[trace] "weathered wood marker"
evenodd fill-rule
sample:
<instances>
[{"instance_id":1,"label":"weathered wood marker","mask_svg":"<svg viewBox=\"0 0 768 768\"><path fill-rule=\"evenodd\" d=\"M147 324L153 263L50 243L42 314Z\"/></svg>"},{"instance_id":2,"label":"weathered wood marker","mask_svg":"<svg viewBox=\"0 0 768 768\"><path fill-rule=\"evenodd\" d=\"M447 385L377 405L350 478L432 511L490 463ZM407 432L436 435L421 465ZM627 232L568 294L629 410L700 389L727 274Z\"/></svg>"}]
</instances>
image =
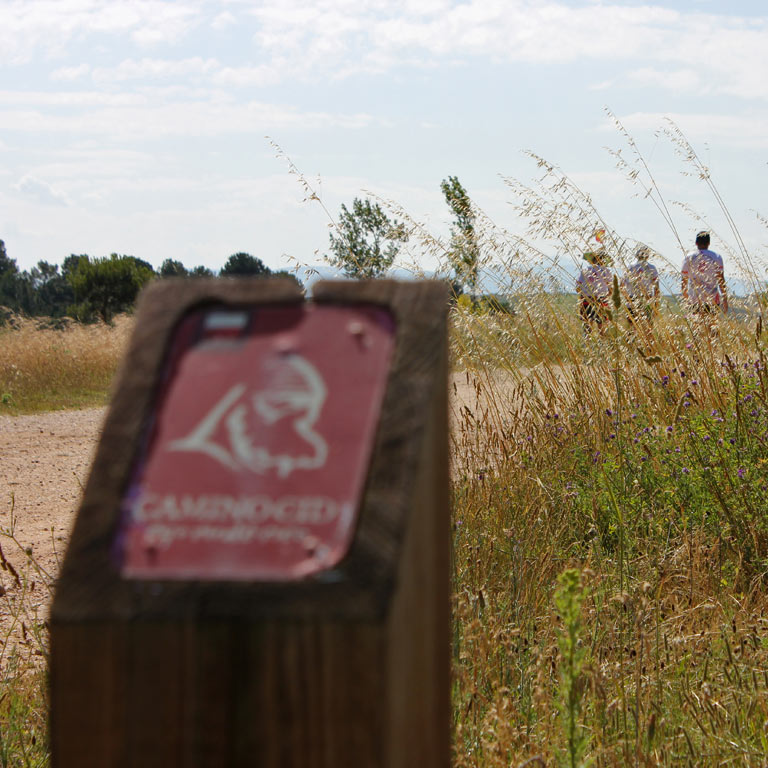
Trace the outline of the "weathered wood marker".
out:
<instances>
[{"instance_id":1,"label":"weathered wood marker","mask_svg":"<svg viewBox=\"0 0 768 768\"><path fill-rule=\"evenodd\" d=\"M449 537L446 393L446 291L439 283L318 283L311 303L289 281L213 281L157 282L143 295L130 348L118 382L60 575L51 614L51 737L55 768L204 766L442 768L449 766Z\"/></svg>"}]
</instances>

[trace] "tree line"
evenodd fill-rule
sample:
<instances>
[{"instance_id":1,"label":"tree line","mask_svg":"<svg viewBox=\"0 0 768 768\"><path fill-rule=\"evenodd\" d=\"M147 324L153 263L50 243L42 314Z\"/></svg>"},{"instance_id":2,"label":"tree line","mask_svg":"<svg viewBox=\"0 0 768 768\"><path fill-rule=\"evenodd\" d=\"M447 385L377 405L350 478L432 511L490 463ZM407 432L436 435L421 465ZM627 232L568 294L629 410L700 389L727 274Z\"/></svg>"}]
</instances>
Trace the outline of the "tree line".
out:
<instances>
[{"instance_id":1,"label":"tree line","mask_svg":"<svg viewBox=\"0 0 768 768\"><path fill-rule=\"evenodd\" d=\"M0 305L31 316L70 317L85 323L99 318L108 323L115 314L132 309L141 288L151 280L159 278L196 278L217 276L205 265L189 269L178 260L166 259L157 272L150 263L134 256L115 254L102 258L94 258L84 254L67 256L60 266L42 261L28 271L21 271L15 260L7 254L4 242L0 239ZM341 270L346 277L360 279L381 277L388 272L401 248L410 238L405 224L389 217L379 204L369 199L354 198L351 208L343 204L336 224L330 235L330 248L325 261ZM453 274L449 276L456 296L466 292L475 299L478 288L480 248L475 222L475 214L469 195L455 175L441 181L440 188L453 217L447 255ZM217 275L222 276L245 275L259 277L283 276L296 280L294 275L284 271L274 272L258 258L244 252L231 255Z\"/></svg>"},{"instance_id":2,"label":"tree line","mask_svg":"<svg viewBox=\"0 0 768 768\"><path fill-rule=\"evenodd\" d=\"M149 262L133 256L114 253L104 258L92 258L86 254L70 255L59 265L41 261L29 270L20 270L15 260L7 254L4 241L0 240L0 305L30 316L71 317L82 322L89 322L99 318L109 323L115 314L132 309L141 288L152 279L178 277L195 278L216 276L212 270L202 265L188 270L180 261L166 259L157 272ZM274 272L258 258L244 252L231 255L217 275L224 277L242 275L261 277L296 277L286 272Z\"/></svg>"}]
</instances>

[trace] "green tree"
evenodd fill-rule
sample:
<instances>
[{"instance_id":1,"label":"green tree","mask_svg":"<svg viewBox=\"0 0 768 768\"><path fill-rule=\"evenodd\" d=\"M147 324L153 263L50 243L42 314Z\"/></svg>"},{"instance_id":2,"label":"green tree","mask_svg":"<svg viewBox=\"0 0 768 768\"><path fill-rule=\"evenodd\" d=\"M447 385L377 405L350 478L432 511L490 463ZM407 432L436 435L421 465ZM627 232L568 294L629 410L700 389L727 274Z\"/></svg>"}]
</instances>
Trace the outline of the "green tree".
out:
<instances>
[{"instance_id":1,"label":"green tree","mask_svg":"<svg viewBox=\"0 0 768 768\"><path fill-rule=\"evenodd\" d=\"M147 261L137 257L133 256L125 256L121 258L129 259L133 261L137 268L148 271L151 275L155 276L156 273L152 264ZM116 256L118 254L112 254L112 256Z\"/></svg>"},{"instance_id":2,"label":"green tree","mask_svg":"<svg viewBox=\"0 0 768 768\"><path fill-rule=\"evenodd\" d=\"M245 276L264 277L271 274L271 270L258 258L243 252L239 252L230 256L220 272L220 276Z\"/></svg>"},{"instance_id":3,"label":"green tree","mask_svg":"<svg viewBox=\"0 0 768 768\"><path fill-rule=\"evenodd\" d=\"M451 230L451 248L449 256L453 268L456 281L467 288L473 293L477 291L480 249L475 225L475 216L469 195L456 176L450 176L445 180L441 181L440 187L447 203L455 217Z\"/></svg>"},{"instance_id":4,"label":"green tree","mask_svg":"<svg viewBox=\"0 0 768 768\"><path fill-rule=\"evenodd\" d=\"M15 310L19 310L19 287L20 275L16 261L7 255L5 244L3 240L0 240L0 304L8 306Z\"/></svg>"},{"instance_id":5,"label":"green tree","mask_svg":"<svg viewBox=\"0 0 768 768\"><path fill-rule=\"evenodd\" d=\"M88 320L95 314L106 322L110 322L114 314L131 309L141 287L154 277L154 271L148 263L130 256L112 254L109 258L91 259L86 256L78 256L76 263L72 262L68 265L67 277L74 291L76 305L72 309L77 319Z\"/></svg>"},{"instance_id":6,"label":"green tree","mask_svg":"<svg viewBox=\"0 0 768 768\"><path fill-rule=\"evenodd\" d=\"M163 261L158 274L162 277L186 277L189 273L183 263L179 261L168 258Z\"/></svg>"},{"instance_id":7,"label":"green tree","mask_svg":"<svg viewBox=\"0 0 768 768\"><path fill-rule=\"evenodd\" d=\"M47 315L53 317L60 317L66 313L67 309L74 301L74 291L62 272L60 273L59 266L40 260L37 265L30 270L29 279L32 291L32 313L36 315Z\"/></svg>"},{"instance_id":8,"label":"green tree","mask_svg":"<svg viewBox=\"0 0 768 768\"><path fill-rule=\"evenodd\" d=\"M86 254L72 254L65 258L61 267L61 273L64 278L69 281L72 274L76 271L83 260L87 262L91 258Z\"/></svg>"},{"instance_id":9,"label":"green tree","mask_svg":"<svg viewBox=\"0 0 768 768\"><path fill-rule=\"evenodd\" d=\"M304 286L298 278L296 274L290 271L286 270L273 271L269 278L274 278L285 279L293 281L299 288L303 290Z\"/></svg>"},{"instance_id":10,"label":"green tree","mask_svg":"<svg viewBox=\"0 0 768 768\"><path fill-rule=\"evenodd\" d=\"M354 198L351 212L343 203L335 231L330 233L330 247L331 253L326 256L327 261L334 266L340 268L347 277L356 278L374 278L382 276L391 266L403 243L407 242L408 234L402 224L388 217L377 203L373 203L368 199L362 200Z\"/></svg>"},{"instance_id":11,"label":"green tree","mask_svg":"<svg viewBox=\"0 0 768 768\"><path fill-rule=\"evenodd\" d=\"M202 265L200 265L193 268L188 274L192 277L214 277L213 271Z\"/></svg>"}]
</instances>

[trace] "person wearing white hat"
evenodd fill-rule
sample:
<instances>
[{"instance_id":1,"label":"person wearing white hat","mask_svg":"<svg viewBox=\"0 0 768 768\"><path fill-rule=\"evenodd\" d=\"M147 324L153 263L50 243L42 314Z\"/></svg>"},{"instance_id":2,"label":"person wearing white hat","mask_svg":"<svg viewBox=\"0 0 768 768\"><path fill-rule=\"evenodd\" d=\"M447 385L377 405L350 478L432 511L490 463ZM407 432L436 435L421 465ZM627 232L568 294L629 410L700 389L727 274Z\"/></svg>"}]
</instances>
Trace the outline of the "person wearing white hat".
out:
<instances>
[{"instance_id":1,"label":"person wearing white hat","mask_svg":"<svg viewBox=\"0 0 768 768\"><path fill-rule=\"evenodd\" d=\"M660 300L660 290L658 270L649 261L651 251L646 245L639 245L635 252L635 261L629 268L622 281L622 287L625 295L630 327L635 329L640 328L645 334L650 330L654 315L658 312Z\"/></svg>"},{"instance_id":2,"label":"person wearing white hat","mask_svg":"<svg viewBox=\"0 0 768 768\"><path fill-rule=\"evenodd\" d=\"M593 326L597 326L600 333L604 333L606 323L609 317L609 310L608 306L613 280L613 275L607 264L608 260L607 256L603 250L586 252L583 257L591 266L581 270L576 281L576 289L579 299L579 309L585 335L591 334Z\"/></svg>"}]
</instances>

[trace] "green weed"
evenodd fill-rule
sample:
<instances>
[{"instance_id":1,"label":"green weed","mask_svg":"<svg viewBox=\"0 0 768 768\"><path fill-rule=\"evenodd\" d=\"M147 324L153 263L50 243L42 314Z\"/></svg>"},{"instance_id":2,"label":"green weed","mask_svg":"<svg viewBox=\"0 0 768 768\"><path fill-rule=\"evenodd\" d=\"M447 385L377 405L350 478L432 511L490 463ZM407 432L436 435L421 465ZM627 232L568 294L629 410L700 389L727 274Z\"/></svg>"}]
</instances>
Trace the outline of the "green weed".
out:
<instances>
[{"instance_id":1,"label":"green weed","mask_svg":"<svg viewBox=\"0 0 768 768\"><path fill-rule=\"evenodd\" d=\"M49 764L48 727L48 682L47 675L48 637L44 617L40 615L38 608L41 600L47 601L53 589L53 575L46 572L36 561L31 551L20 542L15 533L15 511L12 497L7 526L0 528L0 600L3 608L0 623L0 767L41 768Z\"/></svg>"}]
</instances>

